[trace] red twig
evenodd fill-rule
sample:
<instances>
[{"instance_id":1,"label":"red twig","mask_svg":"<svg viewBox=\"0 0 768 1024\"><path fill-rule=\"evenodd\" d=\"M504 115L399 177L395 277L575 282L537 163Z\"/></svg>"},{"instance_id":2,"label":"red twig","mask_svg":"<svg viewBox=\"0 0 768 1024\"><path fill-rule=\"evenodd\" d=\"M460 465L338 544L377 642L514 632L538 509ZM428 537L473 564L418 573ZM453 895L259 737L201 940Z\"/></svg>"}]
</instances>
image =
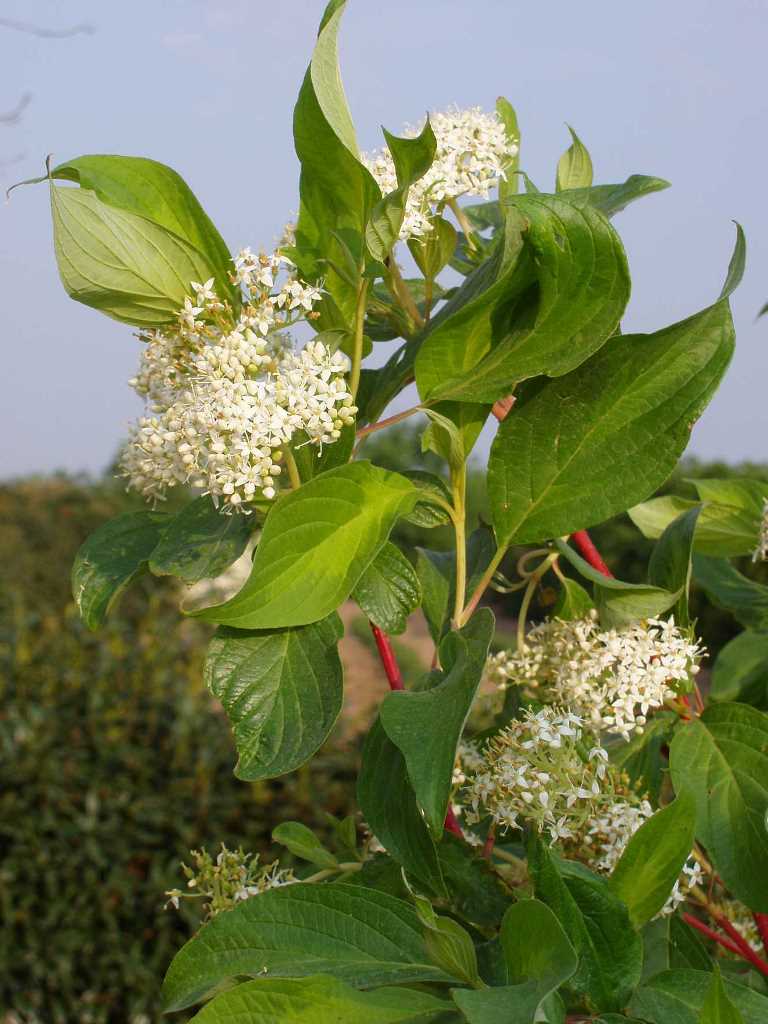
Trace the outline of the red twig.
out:
<instances>
[{"instance_id":1,"label":"red twig","mask_svg":"<svg viewBox=\"0 0 768 1024\"><path fill-rule=\"evenodd\" d=\"M688 913L683 913L683 918L686 922L726 949L752 964L763 975L768 976L768 963L758 956L741 934L728 920L720 915L712 913L713 920L725 931L729 938L727 939L713 930L694 916Z\"/></svg>"},{"instance_id":2,"label":"red twig","mask_svg":"<svg viewBox=\"0 0 768 1024\"><path fill-rule=\"evenodd\" d=\"M495 843L495 823L492 823L487 835L482 851L483 859L490 860Z\"/></svg>"},{"instance_id":3,"label":"red twig","mask_svg":"<svg viewBox=\"0 0 768 1024\"><path fill-rule=\"evenodd\" d=\"M710 928L698 918L688 912L682 915L684 921L692 927L698 930L707 937L718 944L741 957L741 952L738 946L726 939Z\"/></svg>"},{"instance_id":4,"label":"red twig","mask_svg":"<svg viewBox=\"0 0 768 1024\"><path fill-rule=\"evenodd\" d=\"M404 682L389 637L376 625L369 623L374 637L380 658L391 690L404 690Z\"/></svg>"},{"instance_id":5,"label":"red twig","mask_svg":"<svg viewBox=\"0 0 768 1024\"><path fill-rule=\"evenodd\" d=\"M613 574L604 561L598 550L594 544L586 530L582 530L572 533L571 538L585 560L595 569L607 577L613 577Z\"/></svg>"},{"instance_id":6,"label":"red twig","mask_svg":"<svg viewBox=\"0 0 768 1024\"><path fill-rule=\"evenodd\" d=\"M444 825L445 829L451 832L458 837L464 839L462 830L454 813L452 808L449 805L447 812Z\"/></svg>"},{"instance_id":7,"label":"red twig","mask_svg":"<svg viewBox=\"0 0 768 1024\"><path fill-rule=\"evenodd\" d=\"M754 913L754 920L760 934L766 955L768 953L768 914Z\"/></svg>"}]
</instances>

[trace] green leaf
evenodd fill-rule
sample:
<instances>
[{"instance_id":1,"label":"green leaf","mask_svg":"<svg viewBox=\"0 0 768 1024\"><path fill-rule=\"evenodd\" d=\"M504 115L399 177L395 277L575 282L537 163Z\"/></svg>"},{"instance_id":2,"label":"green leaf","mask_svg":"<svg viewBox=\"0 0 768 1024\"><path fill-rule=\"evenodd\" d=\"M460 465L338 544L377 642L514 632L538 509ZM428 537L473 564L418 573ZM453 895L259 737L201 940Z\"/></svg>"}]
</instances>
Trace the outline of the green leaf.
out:
<instances>
[{"instance_id":1,"label":"green leaf","mask_svg":"<svg viewBox=\"0 0 768 1024\"><path fill-rule=\"evenodd\" d=\"M502 1020L507 1024L530 1024L539 1018L537 1011L544 999L575 973L578 961L574 949L552 910L540 901L527 899L510 906L502 923L500 937L510 985L476 991L452 990L453 998L471 1024L494 1024Z\"/></svg>"},{"instance_id":2,"label":"green leaf","mask_svg":"<svg viewBox=\"0 0 768 1024\"><path fill-rule=\"evenodd\" d=\"M768 913L768 715L742 704L720 703L708 707L701 717L678 728L670 749L670 768L675 788L689 786L696 799L697 809L696 837L705 847L717 871L730 891L755 912Z\"/></svg>"},{"instance_id":3,"label":"green leaf","mask_svg":"<svg viewBox=\"0 0 768 1024\"><path fill-rule=\"evenodd\" d=\"M423 470L408 470L401 473L421 491L420 499L411 513L403 517L405 521L424 528L432 528L445 525L450 521L450 516L445 506L452 504L452 497L446 482L443 478Z\"/></svg>"},{"instance_id":4,"label":"green leaf","mask_svg":"<svg viewBox=\"0 0 768 1024\"><path fill-rule=\"evenodd\" d=\"M736 228L736 241L720 297L727 298L738 286L742 279L746 262L746 241L743 229L739 223L734 221Z\"/></svg>"},{"instance_id":5,"label":"green leaf","mask_svg":"<svg viewBox=\"0 0 768 1024\"><path fill-rule=\"evenodd\" d=\"M614 628L637 621L644 618L655 616L671 607L677 599L679 594L645 584L626 583L611 577L607 577L591 566L565 541L557 538L555 545L559 552L586 578L593 582L593 594L602 624L609 628Z\"/></svg>"},{"instance_id":6,"label":"green leaf","mask_svg":"<svg viewBox=\"0 0 768 1024\"><path fill-rule=\"evenodd\" d=\"M451 791L453 769L459 740L481 679L494 629L494 617L490 609L480 609L463 629L449 634L440 645L440 660L443 667L443 677L428 690L392 692L385 697L380 710L381 722L389 738L400 750L404 756L410 781L428 827L435 838L441 837Z\"/></svg>"},{"instance_id":7,"label":"green leaf","mask_svg":"<svg viewBox=\"0 0 768 1024\"><path fill-rule=\"evenodd\" d=\"M388 535L398 517L413 510L419 494L411 483L398 474L381 469L366 462L354 462L325 473L278 499L267 518L249 579L237 595L226 603L194 613L197 617L243 629L267 629L303 625L321 619L338 607L352 592L365 571L387 541Z\"/></svg>"},{"instance_id":8,"label":"green leaf","mask_svg":"<svg viewBox=\"0 0 768 1024\"><path fill-rule=\"evenodd\" d=\"M489 409L485 405L445 402L434 408L424 408L425 412L430 421L422 437L422 451L433 451L446 461L453 473L460 474L488 416Z\"/></svg>"},{"instance_id":9,"label":"green leaf","mask_svg":"<svg viewBox=\"0 0 768 1024\"><path fill-rule=\"evenodd\" d=\"M293 436L291 442L293 456L296 462L300 477L304 483L321 474L346 464L350 461L355 443L355 423L343 425L339 440L319 447L310 441L304 431L297 431ZM322 339L319 334L314 340Z\"/></svg>"},{"instance_id":10,"label":"green leaf","mask_svg":"<svg viewBox=\"0 0 768 1024\"><path fill-rule=\"evenodd\" d=\"M571 126L567 126L572 139L572 144L563 154L558 163L556 179L556 191L560 192L568 189L589 188L592 184L593 178L593 168L590 155L586 147Z\"/></svg>"},{"instance_id":11,"label":"green leaf","mask_svg":"<svg viewBox=\"0 0 768 1024\"><path fill-rule=\"evenodd\" d=\"M422 608L433 642L438 644L443 633L443 628L449 616L451 591L451 575L454 563L450 552L438 552L416 547L416 572L420 582L422 594Z\"/></svg>"},{"instance_id":12,"label":"green leaf","mask_svg":"<svg viewBox=\"0 0 768 1024\"><path fill-rule=\"evenodd\" d=\"M676 593L680 595L672 610L676 623L683 628L689 626L688 597L692 567L692 554L696 524L700 511L698 507L684 512L666 528L654 548L649 564L649 582L672 593Z\"/></svg>"},{"instance_id":13,"label":"green leaf","mask_svg":"<svg viewBox=\"0 0 768 1024\"><path fill-rule=\"evenodd\" d=\"M633 926L640 927L650 921L663 907L693 848L696 816L696 802L689 790L683 789L672 803L655 813L631 837L609 879L610 889L627 906Z\"/></svg>"},{"instance_id":14,"label":"green leaf","mask_svg":"<svg viewBox=\"0 0 768 1024\"><path fill-rule=\"evenodd\" d=\"M321 973L331 975L354 986L366 988L384 984L451 981L449 977L428 962L421 924L410 904L372 889L340 883L313 884L300 883L266 892L214 917L175 955L163 984L164 1009L168 1012L185 1008L200 1000L225 981L242 975L255 977L267 971L270 977L305 977Z\"/></svg>"},{"instance_id":15,"label":"green leaf","mask_svg":"<svg viewBox=\"0 0 768 1024\"><path fill-rule=\"evenodd\" d=\"M499 197L501 201L517 192L519 185L518 174L520 159L520 133L517 115L513 106L504 96L498 96L496 103L496 111L504 125L508 143L517 145L517 152L505 168L505 177L499 182Z\"/></svg>"},{"instance_id":16,"label":"green leaf","mask_svg":"<svg viewBox=\"0 0 768 1024\"><path fill-rule=\"evenodd\" d=\"M594 186L587 188L569 190L565 198L576 205L591 205L609 218L622 211L631 203L638 199L669 187L670 183L660 178L641 175L632 175L624 183Z\"/></svg>"},{"instance_id":17,"label":"green leaf","mask_svg":"<svg viewBox=\"0 0 768 1024\"><path fill-rule=\"evenodd\" d=\"M627 775L633 789L642 793L647 793L652 802L658 803L661 787L667 772L666 761L662 759L662 748L669 744L678 716L673 712L657 711L645 727L643 733L633 735L629 742L621 741L609 747L611 761L619 770Z\"/></svg>"},{"instance_id":18,"label":"green leaf","mask_svg":"<svg viewBox=\"0 0 768 1024\"><path fill-rule=\"evenodd\" d=\"M570 621L582 618L589 614L594 607L594 603L588 592L575 581L566 577L561 582L561 586L555 606L552 613L553 617L565 621Z\"/></svg>"},{"instance_id":19,"label":"green leaf","mask_svg":"<svg viewBox=\"0 0 768 1024\"><path fill-rule=\"evenodd\" d=\"M173 322L191 288L191 281L204 282L213 275L213 269L207 259L189 243L148 219L104 203L92 191L52 185L50 189L56 259L63 286L70 297L102 312L115 320L141 327L154 327Z\"/></svg>"},{"instance_id":20,"label":"green leaf","mask_svg":"<svg viewBox=\"0 0 768 1024\"><path fill-rule=\"evenodd\" d=\"M396 1024L432 1019L446 1009L446 1003L425 992L401 988L383 988L368 992L359 992L337 979L323 976L299 979L260 978L240 985L217 996L192 1019L198 1024L290 1024L312 1021L312 1024L359 1024L363 1020L371 1024Z\"/></svg>"},{"instance_id":21,"label":"green leaf","mask_svg":"<svg viewBox=\"0 0 768 1024\"><path fill-rule=\"evenodd\" d=\"M733 348L733 327L727 302L721 302L692 317L652 335L616 336L583 366L558 380L536 382L524 390L513 411L500 426L490 453L488 486L498 543L521 544L564 535L603 521L637 503L663 483L687 444L691 427L706 406L727 367Z\"/></svg>"},{"instance_id":22,"label":"green leaf","mask_svg":"<svg viewBox=\"0 0 768 1024\"><path fill-rule=\"evenodd\" d=\"M701 1024L701 1013L712 984L712 973L694 970L671 970L655 977L638 989L629 1006L629 1012L636 1015L649 1024ZM739 984L725 980L723 984L726 995L741 1013L744 1024L763 1024L768 1018L768 998Z\"/></svg>"},{"instance_id":23,"label":"green leaf","mask_svg":"<svg viewBox=\"0 0 768 1024\"><path fill-rule=\"evenodd\" d=\"M451 399L490 403L510 393L516 383L542 373L555 377L568 373L595 353L615 331L629 296L629 276L621 241L606 219L589 206L579 208L560 196L537 195L512 197L503 235L492 258L481 265L434 318L417 354L415 366L419 392L423 400Z\"/></svg>"},{"instance_id":24,"label":"green leaf","mask_svg":"<svg viewBox=\"0 0 768 1024\"><path fill-rule=\"evenodd\" d=\"M497 927L510 903L511 895L498 874L478 852L462 839L446 832L437 849L439 862L451 899L451 907L461 918L481 927Z\"/></svg>"},{"instance_id":25,"label":"green leaf","mask_svg":"<svg viewBox=\"0 0 768 1024\"><path fill-rule=\"evenodd\" d=\"M738 701L768 710L768 633L745 631L727 643L718 654L712 672L709 698L713 701Z\"/></svg>"},{"instance_id":26,"label":"green leaf","mask_svg":"<svg viewBox=\"0 0 768 1024\"><path fill-rule=\"evenodd\" d=\"M744 1024L744 1018L728 996L725 989L720 971L716 968L712 977L712 982L703 1004L698 1024Z\"/></svg>"},{"instance_id":27,"label":"green leaf","mask_svg":"<svg viewBox=\"0 0 768 1024\"><path fill-rule=\"evenodd\" d=\"M670 915L661 915L648 922L641 930L643 942L643 981L670 968L669 952L670 948Z\"/></svg>"},{"instance_id":28,"label":"green leaf","mask_svg":"<svg viewBox=\"0 0 768 1024\"><path fill-rule=\"evenodd\" d=\"M293 855L316 865L321 868L332 868L338 865L337 858L324 847L315 833L306 826L299 822L283 822L272 831L272 840L285 846Z\"/></svg>"},{"instance_id":29,"label":"green leaf","mask_svg":"<svg viewBox=\"0 0 768 1024\"><path fill-rule=\"evenodd\" d=\"M449 263L453 257L457 243L457 233L451 222L443 217L436 215L431 218L432 230L422 237L413 237L408 240L408 247L419 269L426 279L434 279Z\"/></svg>"},{"instance_id":30,"label":"green leaf","mask_svg":"<svg viewBox=\"0 0 768 1024\"><path fill-rule=\"evenodd\" d=\"M170 519L166 514L143 510L120 516L105 523L89 536L77 552L71 574L72 593L81 617L90 630L96 630L104 621L108 613L127 586L138 576L146 571L148 561Z\"/></svg>"},{"instance_id":31,"label":"green leaf","mask_svg":"<svg viewBox=\"0 0 768 1024\"><path fill-rule=\"evenodd\" d=\"M707 500L704 505L672 495L652 499L629 510L629 514L635 524L648 539L656 539L670 523L682 513L696 507L700 507L694 539L694 551L705 555L718 557L734 557L752 553L757 545L760 523L762 516L761 509L755 513L745 508L729 504L720 504ZM762 489L768 493L768 485L763 484ZM693 481L694 485L705 482Z\"/></svg>"},{"instance_id":32,"label":"green leaf","mask_svg":"<svg viewBox=\"0 0 768 1024\"><path fill-rule=\"evenodd\" d=\"M712 968L712 960L709 955L698 932L691 927L678 916L671 916L670 921L670 967L687 968L709 972Z\"/></svg>"},{"instance_id":33,"label":"green leaf","mask_svg":"<svg viewBox=\"0 0 768 1024\"><path fill-rule=\"evenodd\" d=\"M182 177L170 167L146 158L109 155L84 155L59 165L51 171L51 178L78 182L83 188L94 192L103 203L141 216L166 229L193 247L210 264L218 296L223 301L229 300L236 309L239 304L239 295L229 276L232 269L231 255L224 240Z\"/></svg>"},{"instance_id":34,"label":"green leaf","mask_svg":"<svg viewBox=\"0 0 768 1024\"><path fill-rule=\"evenodd\" d=\"M605 881L573 862L556 860L538 837L533 835L529 847L529 865L536 897L546 903L558 918L579 958L579 965L568 986L575 993L583 996L590 1007L597 1011L621 1010L641 978L643 952L641 939L632 926L626 906L615 896Z\"/></svg>"},{"instance_id":35,"label":"green leaf","mask_svg":"<svg viewBox=\"0 0 768 1024\"><path fill-rule=\"evenodd\" d=\"M424 926L425 944L432 962L449 975L460 979L463 983L474 986L479 982L477 957L473 941L466 929L454 919L436 914L426 897L416 895L415 900L417 912Z\"/></svg>"},{"instance_id":36,"label":"green leaf","mask_svg":"<svg viewBox=\"0 0 768 1024\"><path fill-rule=\"evenodd\" d=\"M436 895L447 896L434 842L427 828L408 780L405 761L400 751L388 737L378 717L366 736L357 786L357 797L363 816L374 834L392 858Z\"/></svg>"},{"instance_id":37,"label":"green leaf","mask_svg":"<svg viewBox=\"0 0 768 1024\"><path fill-rule=\"evenodd\" d=\"M210 644L204 670L206 685L223 706L230 720L239 758L235 773L239 778L250 781L274 777L293 770L309 759L327 738L339 715L343 700L343 673L336 645L343 631L336 613L326 619L306 627L273 631L248 631L220 628Z\"/></svg>"},{"instance_id":38,"label":"green leaf","mask_svg":"<svg viewBox=\"0 0 768 1024\"><path fill-rule=\"evenodd\" d=\"M190 584L218 576L242 555L251 536L252 523L244 515L225 515L215 507L210 497L204 496L194 500L170 520L149 561L149 569L156 575L172 575Z\"/></svg>"},{"instance_id":39,"label":"green leaf","mask_svg":"<svg viewBox=\"0 0 768 1024\"><path fill-rule=\"evenodd\" d=\"M410 562L394 544L387 542L367 568L352 592L352 596L369 619L385 632L396 635L404 632L409 616L421 603L421 589L418 577Z\"/></svg>"},{"instance_id":40,"label":"green leaf","mask_svg":"<svg viewBox=\"0 0 768 1024\"><path fill-rule=\"evenodd\" d=\"M730 612L744 628L758 629L768 629L768 587L750 580L737 571L730 562L695 554L693 561L694 578L715 605Z\"/></svg>"}]
</instances>

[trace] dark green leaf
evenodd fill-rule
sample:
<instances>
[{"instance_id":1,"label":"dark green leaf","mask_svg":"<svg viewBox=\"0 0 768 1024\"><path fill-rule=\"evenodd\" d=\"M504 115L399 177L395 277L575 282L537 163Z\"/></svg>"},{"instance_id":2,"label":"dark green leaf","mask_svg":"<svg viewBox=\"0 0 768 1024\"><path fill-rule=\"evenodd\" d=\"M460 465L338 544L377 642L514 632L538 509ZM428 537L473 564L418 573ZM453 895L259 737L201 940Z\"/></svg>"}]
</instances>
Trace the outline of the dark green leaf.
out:
<instances>
[{"instance_id":1,"label":"dark green leaf","mask_svg":"<svg viewBox=\"0 0 768 1024\"><path fill-rule=\"evenodd\" d=\"M736 227L736 241L726 277L721 293L721 298L726 298L737 288L742 279L746 261L746 241L743 229L738 222L734 222Z\"/></svg>"},{"instance_id":2,"label":"dark green leaf","mask_svg":"<svg viewBox=\"0 0 768 1024\"><path fill-rule=\"evenodd\" d=\"M421 589L418 577L411 564L394 544L387 542L381 549L365 571L352 592L352 596L369 619L386 633L397 634L404 632L409 616L421 603Z\"/></svg>"},{"instance_id":3,"label":"dark green leaf","mask_svg":"<svg viewBox=\"0 0 768 1024\"><path fill-rule=\"evenodd\" d=\"M718 655L713 668L709 696L712 701L738 701L768 710L768 633L745 631L726 644Z\"/></svg>"},{"instance_id":4,"label":"dark green leaf","mask_svg":"<svg viewBox=\"0 0 768 1024\"><path fill-rule=\"evenodd\" d=\"M417 548L415 569L420 582L422 594L422 608L433 642L438 645L449 616L454 562L451 552L438 552Z\"/></svg>"},{"instance_id":5,"label":"dark green leaf","mask_svg":"<svg viewBox=\"0 0 768 1024\"><path fill-rule=\"evenodd\" d=\"M210 497L204 496L193 501L170 520L150 558L149 567L155 575L173 575L191 584L219 575L242 555L249 541L253 524L250 518L242 515L225 515L215 507Z\"/></svg>"},{"instance_id":6,"label":"dark green leaf","mask_svg":"<svg viewBox=\"0 0 768 1024\"><path fill-rule=\"evenodd\" d=\"M693 570L694 578L714 604L728 611L746 628L759 630L768 628L768 587L753 581L739 573L732 564L724 559L717 559L695 554L693 561Z\"/></svg>"},{"instance_id":7,"label":"dark green leaf","mask_svg":"<svg viewBox=\"0 0 768 1024\"><path fill-rule=\"evenodd\" d=\"M240 298L229 277L232 267L231 258L227 245L182 177L170 167L146 158L105 155L85 155L59 165L50 173L53 178L78 182L82 188L93 191L103 203L139 215L168 230L194 247L206 260L211 267L218 296L224 301L229 300L236 308Z\"/></svg>"},{"instance_id":8,"label":"dark green leaf","mask_svg":"<svg viewBox=\"0 0 768 1024\"><path fill-rule=\"evenodd\" d=\"M428 962L420 921L410 904L371 889L339 883L315 884L303 883L270 890L214 917L174 957L162 987L165 1011L179 1010L198 1002L224 982L242 975L255 977L266 972L272 977L304 977L323 973L339 978L354 986L366 988L384 984L451 980Z\"/></svg>"},{"instance_id":9,"label":"dark green leaf","mask_svg":"<svg viewBox=\"0 0 768 1024\"><path fill-rule=\"evenodd\" d=\"M670 926L670 915L663 915L657 917L646 924L641 931L643 942L643 967L642 980L644 981L670 968L670 942L669 938Z\"/></svg>"},{"instance_id":10,"label":"dark green leaf","mask_svg":"<svg viewBox=\"0 0 768 1024\"><path fill-rule=\"evenodd\" d=\"M543 373L554 377L568 373L595 353L614 332L629 297L629 278L624 253L618 236L604 217L586 205L581 210L560 196L514 196L506 219L504 236L493 257L476 270L434 319L416 357L416 379L423 400L450 399L490 403L510 393L516 383Z\"/></svg>"},{"instance_id":11,"label":"dark green leaf","mask_svg":"<svg viewBox=\"0 0 768 1024\"><path fill-rule=\"evenodd\" d=\"M716 968L713 974L712 981L703 1004L698 1024L744 1024L744 1018L727 995L719 969Z\"/></svg>"},{"instance_id":12,"label":"dark green leaf","mask_svg":"<svg viewBox=\"0 0 768 1024\"><path fill-rule=\"evenodd\" d=\"M191 281L204 282L213 275L213 269L205 257L188 242L148 219L102 202L93 191L52 185L50 189L56 260L64 288L71 298L97 309L114 319L140 327L153 327L173 322L191 288Z\"/></svg>"},{"instance_id":13,"label":"dark green leaf","mask_svg":"<svg viewBox=\"0 0 768 1024\"><path fill-rule=\"evenodd\" d=\"M678 728L670 749L670 767L675 788L690 787L697 801L696 834L726 886L754 912L768 913L768 715L743 704L721 703L708 707L701 717Z\"/></svg>"},{"instance_id":14,"label":"dark green leaf","mask_svg":"<svg viewBox=\"0 0 768 1024\"><path fill-rule=\"evenodd\" d=\"M593 167L589 152L572 127L568 126L572 140L572 144L561 157L558 163L556 179L556 192L571 189L589 188L592 184L593 176Z\"/></svg>"},{"instance_id":15,"label":"dark green leaf","mask_svg":"<svg viewBox=\"0 0 768 1024\"><path fill-rule=\"evenodd\" d=\"M447 896L434 842L424 822L408 779L405 761L399 750L389 739L378 717L366 737L357 787L357 795L362 813L370 828L389 854L408 872L437 895Z\"/></svg>"},{"instance_id":16,"label":"dark green leaf","mask_svg":"<svg viewBox=\"0 0 768 1024\"><path fill-rule=\"evenodd\" d=\"M269 629L301 625L321 619L338 607L350 594L365 571L386 542L396 518L413 510L419 493L407 479L364 462L354 462L325 473L279 499L267 517L249 579L237 595L225 603L196 613L199 618L243 629Z\"/></svg>"},{"instance_id":17,"label":"dark green leaf","mask_svg":"<svg viewBox=\"0 0 768 1024\"><path fill-rule=\"evenodd\" d=\"M615 337L585 365L558 380L536 382L525 389L512 414L502 422L490 452L488 486L498 543L526 543L567 534L604 520L637 503L665 481L687 443L691 427L705 407L723 375L733 350L733 328L727 302L720 302L701 313L652 335Z\"/></svg>"},{"instance_id":18,"label":"dark green leaf","mask_svg":"<svg viewBox=\"0 0 768 1024\"><path fill-rule=\"evenodd\" d=\"M666 761L662 756L662 748L669 744L678 716L673 712L660 711L655 713L645 727L643 733L633 735L629 742L619 742L609 748L612 763L622 772L627 775L632 786L637 792L646 793L654 803L658 802L661 787L667 771Z\"/></svg>"},{"instance_id":19,"label":"dark green leaf","mask_svg":"<svg viewBox=\"0 0 768 1024\"><path fill-rule=\"evenodd\" d=\"M712 967L712 961L701 939L700 934L686 923L678 915L670 917L670 966L674 968L690 968L695 970L710 971Z\"/></svg>"},{"instance_id":20,"label":"dark green leaf","mask_svg":"<svg viewBox=\"0 0 768 1024\"><path fill-rule=\"evenodd\" d=\"M610 889L627 906L633 925L640 927L650 921L663 907L693 848L696 816L696 801L689 790L683 788L673 802L655 813L631 837L609 879Z\"/></svg>"},{"instance_id":21,"label":"dark green leaf","mask_svg":"<svg viewBox=\"0 0 768 1024\"><path fill-rule=\"evenodd\" d=\"M396 1024L435 1019L446 1007L446 1003L425 992L402 988L383 988L368 992L359 992L335 978L318 976L304 979L290 979L262 978L241 984L235 988L219 995L192 1019L197 1024L288 1024L298 1024L312 1020L312 1024L359 1024L363 1020L369 1024Z\"/></svg>"},{"instance_id":22,"label":"dark green leaf","mask_svg":"<svg viewBox=\"0 0 768 1024\"><path fill-rule=\"evenodd\" d=\"M636 1015L649 1024L701 1024L700 1015L712 982L712 973L692 970L673 970L657 976L640 988L635 994L629 1006L629 1012ZM763 1024L768 1018L768 998L741 985L725 980L724 987L727 996L741 1012L745 1024Z\"/></svg>"},{"instance_id":23,"label":"dark green leaf","mask_svg":"<svg viewBox=\"0 0 768 1024\"><path fill-rule=\"evenodd\" d=\"M684 512L665 529L653 550L649 564L649 582L670 592L680 594L672 610L676 623L683 628L689 626L688 601L688 593L691 576L691 563L695 529L700 510L698 507Z\"/></svg>"},{"instance_id":24,"label":"dark green leaf","mask_svg":"<svg viewBox=\"0 0 768 1024\"><path fill-rule=\"evenodd\" d=\"M272 631L246 631L221 627L211 642L205 666L205 680L212 694L220 700L230 720L239 757L235 773L240 778L250 781L277 776L293 770L309 759L324 742L337 720L343 701L343 673L336 645L343 631L336 613L327 619L301 628Z\"/></svg>"},{"instance_id":25,"label":"dark green leaf","mask_svg":"<svg viewBox=\"0 0 768 1024\"><path fill-rule=\"evenodd\" d=\"M490 866L487 860L462 839L446 832L437 849L440 866L450 894L452 908L464 919L481 927L497 927L510 903L511 895L501 881L499 876Z\"/></svg>"},{"instance_id":26,"label":"dark green leaf","mask_svg":"<svg viewBox=\"0 0 768 1024\"><path fill-rule=\"evenodd\" d=\"M436 839L441 836L451 791L452 775L458 743L481 679L494 629L494 617L489 608L478 611L463 629L449 634L440 645L440 660L443 667L443 677L431 688L420 692L408 691L391 692L383 701L380 714L385 731L404 756L410 781L428 827Z\"/></svg>"},{"instance_id":27,"label":"dark green leaf","mask_svg":"<svg viewBox=\"0 0 768 1024\"><path fill-rule=\"evenodd\" d=\"M591 205L607 217L611 217L625 209L630 203L649 194L669 188L670 183L663 179L641 175L632 175L624 183L594 186L587 188L569 190L565 198L577 205Z\"/></svg>"},{"instance_id":28,"label":"dark green leaf","mask_svg":"<svg viewBox=\"0 0 768 1024\"><path fill-rule=\"evenodd\" d=\"M596 1011L621 1010L641 978L643 952L641 939L632 926L626 906L611 892L607 882L578 865L567 861L556 861L538 837L533 837L529 849L529 865L537 898L546 903L556 915L579 957L579 967L567 986L583 997Z\"/></svg>"},{"instance_id":29,"label":"dark green leaf","mask_svg":"<svg viewBox=\"0 0 768 1024\"><path fill-rule=\"evenodd\" d=\"M123 515L107 522L90 535L77 552L71 574L72 593L81 617L90 630L95 630L102 624L107 614L129 583L146 570L148 561L170 519L169 515L147 511L138 511Z\"/></svg>"}]
</instances>

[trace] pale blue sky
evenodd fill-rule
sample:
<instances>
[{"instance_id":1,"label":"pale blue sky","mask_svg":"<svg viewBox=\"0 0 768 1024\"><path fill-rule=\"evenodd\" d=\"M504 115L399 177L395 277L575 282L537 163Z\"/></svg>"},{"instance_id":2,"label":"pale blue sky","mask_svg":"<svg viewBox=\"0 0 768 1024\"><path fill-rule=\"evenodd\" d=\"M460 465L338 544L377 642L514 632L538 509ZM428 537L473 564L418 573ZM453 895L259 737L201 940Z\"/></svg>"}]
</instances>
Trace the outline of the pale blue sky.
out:
<instances>
[{"instance_id":1,"label":"pale blue sky","mask_svg":"<svg viewBox=\"0 0 768 1024\"><path fill-rule=\"evenodd\" d=\"M590 0L578 4L453 0L350 0L342 36L343 74L362 147L380 145L379 124L392 130L451 104L492 106L498 93L505 93L518 109L523 135L523 166L540 187L550 187L558 155L567 144L566 121L574 125L591 150L598 182L620 181L633 172L669 178L674 188L638 203L615 221L628 251L635 284L624 330L652 330L694 312L715 299L726 271L737 219L746 227L749 251L747 276L733 299L739 349L725 384L693 434L690 451L706 457L768 459L768 404L764 398L768 353L768 318L755 323L756 312L768 297L768 225L766 216L768 5L765 0L647 0L643 5ZM91 0L6 0L0 14L52 28L91 22L97 32L57 41L0 29L0 111L10 110L26 89L34 95L18 126L0 125L0 158L24 157L0 170L4 185L40 172L48 151L59 161L85 153L144 155L169 163L186 178L232 248L270 246L296 205L297 166L291 141L291 112L323 6L322 0L289 0L283 3L237 0L134 0L129 4ZM56 276L46 191L41 187L18 190L0 211L0 293L3 299L2 476L61 469L98 471L109 461L139 404L125 383L134 371L138 346L129 329L67 299Z\"/></svg>"}]
</instances>

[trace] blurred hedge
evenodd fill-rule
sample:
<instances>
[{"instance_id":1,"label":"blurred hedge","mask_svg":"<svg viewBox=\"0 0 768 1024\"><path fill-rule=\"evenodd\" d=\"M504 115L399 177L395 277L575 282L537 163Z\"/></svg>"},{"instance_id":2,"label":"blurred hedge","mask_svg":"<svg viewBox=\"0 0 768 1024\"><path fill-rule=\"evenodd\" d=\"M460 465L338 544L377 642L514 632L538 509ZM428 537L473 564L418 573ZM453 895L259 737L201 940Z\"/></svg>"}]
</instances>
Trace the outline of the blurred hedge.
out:
<instances>
[{"instance_id":1,"label":"blurred hedge","mask_svg":"<svg viewBox=\"0 0 768 1024\"><path fill-rule=\"evenodd\" d=\"M219 843L266 851L272 827L285 818L299 818L324 830L317 808L345 814L354 787L351 755L326 753L301 773L253 786L233 779L235 758L227 723L204 692L200 680L206 628L180 618L173 583L148 579L132 589L102 632L90 635L76 619L67 584L73 552L91 529L125 507L125 499L112 488L59 479L0 487L0 739L0 1021L28 1024L145 1024L159 1020L157 990L171 956L197 926L193 903L185 900L182 912L163 911L164 891L180 882L179 862L193 846L215 848Z\"/></svg>"}]
</instances>

